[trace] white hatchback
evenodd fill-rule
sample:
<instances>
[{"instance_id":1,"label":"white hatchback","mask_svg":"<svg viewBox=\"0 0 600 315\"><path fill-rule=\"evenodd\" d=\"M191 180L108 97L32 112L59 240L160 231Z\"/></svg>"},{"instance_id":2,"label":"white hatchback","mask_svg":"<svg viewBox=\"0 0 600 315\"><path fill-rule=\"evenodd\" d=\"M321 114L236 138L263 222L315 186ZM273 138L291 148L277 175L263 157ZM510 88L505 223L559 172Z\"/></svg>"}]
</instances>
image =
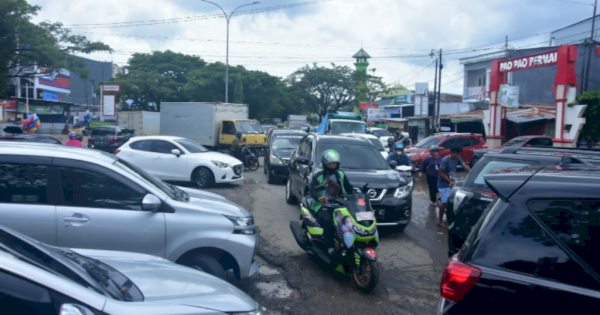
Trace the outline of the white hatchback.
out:
<instances>
[{"instance_id":1,"label":"white hatchback","mask_svg":"<svg viewBox=\"0 0 600 315\"><path fill-rule=\"evenodd\" d=\"M210 151L201 145L191 140L185 138L168 136L145 136L141 137L134 137L117 149L115 153L118 157L139 167L163 180L192 182L200 188L204 188L216 183L226 183L238 181L243 179L243 163L234 157L221 153Z\"/></svg>"}]
</instances>

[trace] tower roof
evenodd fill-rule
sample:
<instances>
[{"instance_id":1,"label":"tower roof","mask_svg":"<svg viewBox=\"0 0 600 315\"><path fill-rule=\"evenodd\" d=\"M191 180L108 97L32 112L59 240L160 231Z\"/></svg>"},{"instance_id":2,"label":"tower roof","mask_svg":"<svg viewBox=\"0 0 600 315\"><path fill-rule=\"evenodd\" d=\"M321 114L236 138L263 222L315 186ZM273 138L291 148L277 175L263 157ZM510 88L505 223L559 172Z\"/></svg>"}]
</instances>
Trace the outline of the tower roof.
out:
<instances>
[{"instance_id":1,"label":"tower roof","mask_svg":"<svg viewBox=\"0 0 600 315\"><path fill-rule=\"evenodd\" d=\"M371 58L371 57L362 47L357 53L352 56L352 58Z\"/></svg>"}]
</instances>

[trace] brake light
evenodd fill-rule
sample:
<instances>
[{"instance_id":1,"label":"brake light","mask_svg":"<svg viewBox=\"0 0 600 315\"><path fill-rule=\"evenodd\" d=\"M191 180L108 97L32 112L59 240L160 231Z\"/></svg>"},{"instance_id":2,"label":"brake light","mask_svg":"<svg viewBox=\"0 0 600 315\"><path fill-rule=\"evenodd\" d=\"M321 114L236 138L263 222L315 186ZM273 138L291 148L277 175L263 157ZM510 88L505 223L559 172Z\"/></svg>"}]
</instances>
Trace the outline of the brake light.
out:
<instances>
[{"instance_id":1,"label":"brake light","mask_svg":"<svg viewBox=\"0 0 600 315\"><path fill-rule=\"evenodd\" d=\"M365 251L368 256L372 258L376 258L376 254L374 250L371 248L366 248Z\"/></svg>"},{"instance_id":2,"label":"brake light","mask_svg":"<svg viewBox=\"0 0 600 315\"><path fill-rule=\"evenodd\" d=\"M488 145L486 144L482 146L484 147L482 148L487 149L488 147Z\"/></svg>"},{"instance_id":3,"label":"brake light","mask_svg":"<svg viewBox=\"0 0 600 315\"><path fill-rule=\"evenodd\" d=\"M473 287L481 277L481 271L477 268L459 261L458 258L458 254L451 257L443 275L440 288L441 296L445 299L454 302L460 302Z\"/></svg>"},{"instance_id":4,"label":"brake light","mask_svg":"<svg viewBox=\"0 0 600 315\"><path fill-rule=\"evenodd\" d=\"M89 139L88 137L88 143L95 143L95 140L90 137Z\"/></svg>"},{"instance_id":5,"label":"brake light","mask_svg":"<svg viewBox=\"0 0 600 315\"><path fill-rule=\"evenodd\" d=\"M122 150L116 149L114 153L116 155Z\"/></svg>"},{"instance_id":6,"label":"brake light","mask_svg":"<svg viewBox=\"0 0 600 315\"><path fill-rule=\"evenodd\" d=\"M118 142L118 138L117 135L114 135L114 138L108 141L110 143L116 143Z\"/></svg>"}]
</instances>

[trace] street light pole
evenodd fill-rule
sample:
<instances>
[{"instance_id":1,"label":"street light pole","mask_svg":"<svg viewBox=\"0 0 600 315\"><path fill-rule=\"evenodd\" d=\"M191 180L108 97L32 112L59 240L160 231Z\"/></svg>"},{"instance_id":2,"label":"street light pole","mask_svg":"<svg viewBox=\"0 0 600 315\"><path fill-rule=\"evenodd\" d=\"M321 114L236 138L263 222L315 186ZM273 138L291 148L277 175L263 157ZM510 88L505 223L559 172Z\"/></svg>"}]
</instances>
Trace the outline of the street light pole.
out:
<instances>
[{"instance_id":1,"label":"street light pole","mask_svg":"<svg viewBox=\"0 0 600 315\"><path fill-rule=\"evenodd\" d=\"M439 56L439 76L437 82L438 86L437 91L437 105L434 101L434 105L437 109L435 113L437 117L433 117L436 121L436 127L440 127L440 119L439 121L440 113L441 89L442 73L443 66L442 53L442 49L438 49L440 50L438 52L434 49L433 48L429 55L433 58L437 53Z\"/></svg>"},{"instance_id":2,"label":"street light pole","mask_svg":"<svg viewBox=\"0 0 600 315\"><path fill-rule=\"evenodd\" d=\"M228 60L229 48L229 26L231 18L236 11L242 7L258 4L259 2L255 2L239 6L236 8L228 15L227 14L222 7L215 3L207 0L201 0L204 2L210 3L218 7L223 13L226 19L227 25L226 56L226 71L225 94L225 103L228 103L228 87L229 67Z\"/></svg>"}]
</instances>

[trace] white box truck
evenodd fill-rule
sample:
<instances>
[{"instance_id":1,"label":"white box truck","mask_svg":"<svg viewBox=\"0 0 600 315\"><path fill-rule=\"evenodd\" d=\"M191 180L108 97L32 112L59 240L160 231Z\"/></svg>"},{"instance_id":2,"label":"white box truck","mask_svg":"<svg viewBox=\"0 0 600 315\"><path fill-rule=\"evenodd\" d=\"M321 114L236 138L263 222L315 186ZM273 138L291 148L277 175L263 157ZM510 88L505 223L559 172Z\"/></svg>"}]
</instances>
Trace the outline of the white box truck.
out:
<instances>
[{"instance_id":1,"label":"white box truck","mask_svg":"<svg viewBox=\"0 0 600 315\"><path fill-rule=\"evenodd\" d=\"M142 111L119 111L118 116L118 126L124 128L131 129L135 130L135 134L139 136L147 136L160 135L160 112Z\"/></svg>"}]
</instances>

